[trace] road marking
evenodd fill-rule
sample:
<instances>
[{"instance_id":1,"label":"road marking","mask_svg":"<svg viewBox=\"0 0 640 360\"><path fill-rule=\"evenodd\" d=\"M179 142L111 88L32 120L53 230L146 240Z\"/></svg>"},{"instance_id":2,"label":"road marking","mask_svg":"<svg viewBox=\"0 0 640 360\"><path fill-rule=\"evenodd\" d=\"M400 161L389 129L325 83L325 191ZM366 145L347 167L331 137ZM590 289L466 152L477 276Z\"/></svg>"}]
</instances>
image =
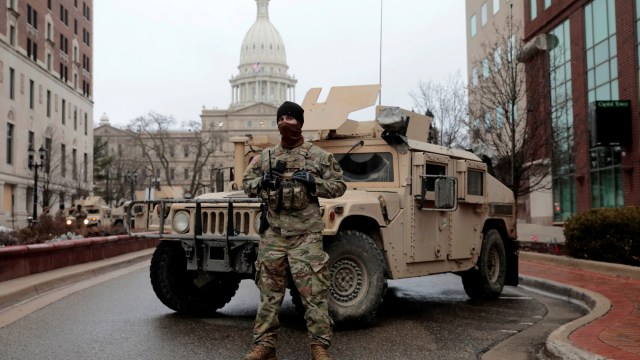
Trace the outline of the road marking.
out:
<instances>
[{"instance_id":1,"label":"road marking","mask_svg":"<svg viewBox=\"0 0 640 360\"><path fill-rule=\"evenodd\" d=\"M511 296L501 296L500 299L507 299L524 300L529 300L533 299L531 297L527 297Z\"/></svg>"}]
</instances>

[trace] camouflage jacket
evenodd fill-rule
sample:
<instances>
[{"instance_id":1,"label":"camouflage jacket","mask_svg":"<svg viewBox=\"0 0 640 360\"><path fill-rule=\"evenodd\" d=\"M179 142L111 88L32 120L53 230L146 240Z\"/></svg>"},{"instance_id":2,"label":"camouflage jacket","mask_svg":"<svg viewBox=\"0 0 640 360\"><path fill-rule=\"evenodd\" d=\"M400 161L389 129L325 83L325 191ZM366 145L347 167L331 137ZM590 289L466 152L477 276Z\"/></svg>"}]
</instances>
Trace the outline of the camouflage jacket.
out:
<instances>
[{"instance_id":1,"label":"camouflage jacket","mask_svg":"<svg viewBox=\"0 0 640 360\"><path fill-rule=\"evenodd\" d=\"M261 180L265 172L270 171L269 158L269 151L271 155L271 167L275 168L277 160L283 160L286 164L286 169L283 175L283 179L291 178L292 173L298 170L306 170L314 176L316 183L316 193L308 193L311 200L303 209L276 209L271 204L269 205L268 220L272 229L279 232L284 236L298 235L309 232L321 232L324 228L317 197L332 198L342 196L346 189L346 185L342 178L342 170L332 154L306 141L301 146L291 149L284 148L279 144L273 147L263 150L259 156L255 156L247 168L243 176L243 188L245 193L250 196L259 196L265 200L269 200L269 190L261 188Z\"/></svg>"}]
</instances>

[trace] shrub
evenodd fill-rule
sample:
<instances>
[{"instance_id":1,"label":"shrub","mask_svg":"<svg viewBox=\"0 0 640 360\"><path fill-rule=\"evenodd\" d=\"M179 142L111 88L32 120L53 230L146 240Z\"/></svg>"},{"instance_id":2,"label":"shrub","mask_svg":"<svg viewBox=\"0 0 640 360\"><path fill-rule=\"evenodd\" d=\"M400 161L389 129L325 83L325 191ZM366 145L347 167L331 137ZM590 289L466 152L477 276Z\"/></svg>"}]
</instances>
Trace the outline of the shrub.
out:
<instances>
[{"instance_id":1,"label":"shrub","mask_svg":"<svg viewBox=\"0 0 640 360\"><path fill-rule=\"evenodd\" d=\"M565 224L566 251L571 256L577 258L639 266L640 262L640 207L625 207L623 208L610 208L594 209L572 216Z\"/></svg>"},{"instance_id":2,"label":"shrub","mask_svg":"<svg viewBox=\"0 0 640 360\"><path fill-rule=\"evenodd\" d=\"M16 230L4 232L0 232L0 246L35 244L56 241L78 238L83 238L125 234L126 232L122 226L111 226L107 225L86 227L82 225L66 225L66 219L62 216L57 216L41 215L36 223L31 226Z\"/></svg>"}]
</instances>

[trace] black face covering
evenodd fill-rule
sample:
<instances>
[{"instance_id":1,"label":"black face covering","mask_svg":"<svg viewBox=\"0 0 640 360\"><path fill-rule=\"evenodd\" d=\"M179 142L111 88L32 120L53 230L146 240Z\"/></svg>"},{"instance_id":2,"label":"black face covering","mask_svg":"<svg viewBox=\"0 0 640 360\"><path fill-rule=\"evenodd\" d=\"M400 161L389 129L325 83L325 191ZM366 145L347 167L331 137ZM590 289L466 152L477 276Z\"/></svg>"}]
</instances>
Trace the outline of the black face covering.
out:
<instances>
[{"instance_id":1,"label":"black face covering","mask_svg":"<svg viewBox=\"0 0 640 360\"><path fill-rule=\"evenodd\" d=\"M298 121L294 124L283 121L278 124L278 128L281 135L281 145L286 148L294 148L303 144L304 140L301 131L301 126Z\"/></svg>"}]
</instances>

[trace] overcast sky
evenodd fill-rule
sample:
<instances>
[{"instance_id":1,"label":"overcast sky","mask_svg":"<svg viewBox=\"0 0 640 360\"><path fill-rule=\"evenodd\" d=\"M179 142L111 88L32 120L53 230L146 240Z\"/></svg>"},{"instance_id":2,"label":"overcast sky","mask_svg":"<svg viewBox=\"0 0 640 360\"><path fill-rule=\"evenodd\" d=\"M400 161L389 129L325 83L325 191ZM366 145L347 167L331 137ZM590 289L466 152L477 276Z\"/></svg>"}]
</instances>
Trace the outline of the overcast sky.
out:
<instances>
[{"instance_id":1,"label":"overcast sky","mask_svg":"<svg viewBox=\"0 0 640 360\"><path fill-rule=\"evenodd\" d=\"M96 125L104 112L108 115L113 126L123 126L136 117L145 115L152 111L174 117L179 123L198 119L203 107L227 109L231 101L230 78L238 73L240 49L244 36L256 19L256 0L96 0L94 4L93 64L94 84L94 120ZM380 66L380 0L271 0L269 4L269 18L284 40L290 75L297 77L296 100L300 103L309 88L379 83ZM441 81L459 71L466 79L465 9L463 0L385 0L382 6L382 104L412 109L413 102L409 94L423 80Z\"/></svg>"}]
</instances>

